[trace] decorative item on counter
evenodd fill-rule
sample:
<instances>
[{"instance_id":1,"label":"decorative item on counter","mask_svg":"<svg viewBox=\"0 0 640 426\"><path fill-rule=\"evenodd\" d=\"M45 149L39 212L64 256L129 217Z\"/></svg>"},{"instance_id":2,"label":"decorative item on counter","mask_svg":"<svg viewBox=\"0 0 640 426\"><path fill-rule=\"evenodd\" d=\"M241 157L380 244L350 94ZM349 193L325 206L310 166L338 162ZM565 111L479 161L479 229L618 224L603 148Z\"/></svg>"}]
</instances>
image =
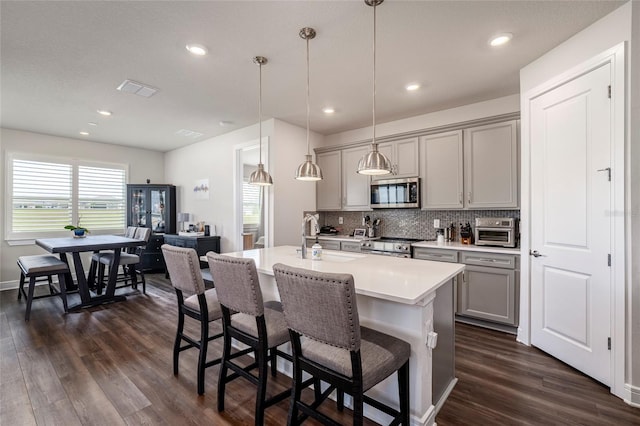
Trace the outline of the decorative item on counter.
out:
<instances>
[{"instance_id":1,"label":"decorative item on counter","mask_svg":"<svg viewBox=\"0 0 640 426\"><path fill-rule=\"evenodd\" d=\"M312 260L322 260L322 247L319 243L318 239L316 237L316 241L312 247Z\"/></svg>"},{"instance_id":2,"label":"decorative item on counter","mask_svg":"<svg viewBox=\"0 0 640 426\"><path fill-rule=\"evenodd\" d=\"M440 228L436 230L437 236L437 244L439 245L443 245L445 241L444 229L442 228Z\"/></svg>"},{"instance_id":3,"label":"decorative item on counter","mask_svg":"<svg viewBox=\"0 0 640 426\"><path fill-rule=\"evenodd\" d=\"M460 240L462 244L469 245L473 244L473 234L470 223L468 222L464 225L463 226L461 222L460 227Z\"/></svg>"}]
</instances>

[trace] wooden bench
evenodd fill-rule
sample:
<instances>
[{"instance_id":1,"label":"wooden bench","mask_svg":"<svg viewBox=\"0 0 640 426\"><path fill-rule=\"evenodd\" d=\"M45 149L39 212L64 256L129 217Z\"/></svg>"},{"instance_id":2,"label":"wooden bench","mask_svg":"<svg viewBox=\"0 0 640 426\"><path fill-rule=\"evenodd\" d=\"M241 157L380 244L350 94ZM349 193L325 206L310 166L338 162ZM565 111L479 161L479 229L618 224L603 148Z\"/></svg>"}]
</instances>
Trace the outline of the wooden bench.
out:
<instances>
[{"instance_id":1,"label":"wooden bench","mask_svg":"<svg viewBox=\"0 0 640 426\"><path fill-rule=\"evenodd\" d=\"M69 268L67 264L55 256L51 255L35 255L33 256L20 256L17 263L21 270L20 280L18 294L18 301L24 295L27 301L25 317L25 321L29 321L32 302L35 299L59 295L62 299L65 313L68 310L66 294L65 275L70 274ZM47 277L49 284L49 294L38 296L34 296L34 291L36 283L41 277ZM54 289L51 277L58 274L59 289ZM29 283L28 294L24 291L25 278L29 278Z\"/></svg>"}]
</instances>

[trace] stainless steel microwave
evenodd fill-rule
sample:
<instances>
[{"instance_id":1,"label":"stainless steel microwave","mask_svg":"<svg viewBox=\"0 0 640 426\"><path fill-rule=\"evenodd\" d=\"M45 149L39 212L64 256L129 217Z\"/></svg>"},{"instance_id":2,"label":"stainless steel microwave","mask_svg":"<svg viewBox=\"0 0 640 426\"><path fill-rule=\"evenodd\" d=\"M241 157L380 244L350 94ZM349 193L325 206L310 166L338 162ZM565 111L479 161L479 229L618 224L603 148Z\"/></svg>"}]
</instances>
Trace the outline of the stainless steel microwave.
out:
<instances>
[{"instance_id":1,"label":"stainless steel microwave","mask_svg":"<svg viewBox=\"0 0 640 426\"><path fill-rule=\"evenodd\" d=\"M372 181L370 185L370 204L371 208L420 208L420 195L419 178L415 178L395 179L389 179Z\"/></svg>"}]
</instances>

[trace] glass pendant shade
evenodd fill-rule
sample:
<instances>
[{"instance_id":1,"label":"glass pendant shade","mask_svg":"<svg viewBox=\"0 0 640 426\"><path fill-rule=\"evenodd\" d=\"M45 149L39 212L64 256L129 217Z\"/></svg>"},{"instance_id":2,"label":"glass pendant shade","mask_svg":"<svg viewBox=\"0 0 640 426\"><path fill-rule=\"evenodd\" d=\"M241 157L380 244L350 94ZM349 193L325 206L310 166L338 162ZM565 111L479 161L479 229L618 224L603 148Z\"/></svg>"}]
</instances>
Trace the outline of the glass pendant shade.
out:
<instances>
[{"instance_id":1,"label":"glass pendant shade","mask_svg":"<svg viewBox=\"0 0 640 426\"><path fill-rule=\"evenodd\" d=\"M365 175L384 175L392 172L391 163L383 154L378 151L378 146L376 142L376 7L381 4L384 0L365 0L365 4L373 7L373 109L373 126L372 124L373 133L371 151L363 156L358 163L357 173Z\"/></svg>"},{"instance_id":2,"label":"glass pendant shade","mask_svg":"<svg viewBox=\"0 0 640 426\"><path fill-rule=\"evenodd\" d=\"M309 136L310 128L310 120L309 71L309 40L315 38L316 34L315 29L306 26L299 31L299 36L305 40L306 40L306 53L307 75L307 91L306 95L307 111L307 121L306 132L307 152L305 161L299 165L296 171L295 179L303 181L318 181L323 179L322 173L320 167L312 161L312 156L309 152L310 148Z\"/></svg>"},{"instance_id":3,"label":"glass pendant shade","mask_svg":"<svg viewBox=\"0 0 640 426\"><path fill-rule=\"evenodd\" d=\"M297 169L295 178L298 180L307 181L318 181L323 179L322 172L319 166L312 161L312 157L309 153L306 156L306 161L300 165Z\"/></svg>"},{"instance_id":4,"label":"glass pendant shade","mask_svg":"<svg viewBox=\"0 0 640 426\"><path fill-rule=\"evenodd\" d=\"M383 154L378 151L377 143L372 143L372 150L360 159L357 171L359 174L370 175L382 175L391 173L391 165L389 160Z\"/></svg>"},{"instance_id":5,"label":"glass pendant shade","mask_svg":"<svg viewBox=\"0 0 640 426\"><path fill-rule=\"evenodd\" d=\"M251 174L249 180L249 184L263 186L268 186L273 184L272 178L268 172L264 170L264 165L261 163L259 163L256 170Z\"/></svg>"}]
</instances>

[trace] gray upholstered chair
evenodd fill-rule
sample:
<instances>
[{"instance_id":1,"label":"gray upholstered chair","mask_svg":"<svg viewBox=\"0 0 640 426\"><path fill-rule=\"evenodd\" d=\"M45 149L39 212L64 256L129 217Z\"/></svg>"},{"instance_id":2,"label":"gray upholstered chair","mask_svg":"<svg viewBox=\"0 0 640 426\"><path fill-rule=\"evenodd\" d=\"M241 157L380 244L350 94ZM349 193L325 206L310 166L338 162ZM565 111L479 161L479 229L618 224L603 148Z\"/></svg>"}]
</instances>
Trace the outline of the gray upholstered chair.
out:
<instances>
[{"instance_id":1,"label":"gray upholstered chair","mask_svg":"<svg viewBox=\"0 0 640 426\"><path fill-rule=\"evenodd\" d=\"M409 425L409 360L411 349L407 342L391 336L359 325L354 280L350 274L324 273L277 264L273 268L282 303L285 319L290 331L294 362L294 384L288 420L288 425L297 424L301 421L297 411L302 411L302 417L311 416L324 424L337 425L335 421L317 411L318 401L311 405L301 402L302 372L307 373L331 385L323 395L325 399L334 388L338 390L338 409L342 410L344 392L353 397L353 425L361 425L363 421L363 403L370 405L394 417L393 424ZM397 371L400 406L398 410L364 395L363 393Z\"/></svg>"},{"instance_id":2,"label":"gray upholstered chair","mask_svg":"<svg viewBox=\"0 0 640 426\"><path fill-rule=\"evenodd\" d=\"M206 360L207 356L208 342L212 340L223 336L222 332L209 337L209 323L223 317L215 289L205 290L204 282L200 273L200 265L198 256L194 248L183 248L165 244L161 246L167 269L178 300L178 323L173 352L173 366L174 374L178 375L179 353L193 347L199 348L199 355L197 371L197 387L199 396L204 393L205 368L221 363L220 357L211 361ZM200 322L201 328L200 340L196 340L184 334L184 325L185 315L190 317ZM186 345L180 346L184 340ZM184 293L188 293L186 299Z\"/></svg>"},{"instance_id":3,"label":"gray upholstered chair","mask_svg":"<svg viewBox=\"0 0 640 426\"><path fill-rule=\"evenodd\" d=\"M276 354L291 361L290 355L277 350L278 345L289 342L289 336L279 302L263 302L257 271L253 259L238 258L221 255L208 251L207 256L210 270L214 281L222 309L224 336L223 355L218 383L218 411L224 411L225 384L240 376L257 385L257 391L255 411L255 425L263 425L265 408L289 397L291 392L290 388L266 400L266 391L268 372L268 361L271 360L271 373L276 375ZM232 362L238 357L251 351L255 352L255 362L247 368ZM231 344L232 338L250 347L247 350L231 353ZM258 376L249 372L257 366ZM236 374L227 375L228 368Z\"/></svg>"},{"instance_id":4,"label":"gray upholstered chair","mask_svg":"<svg viewBox=\"0 0 640 426\"><path fill-rule=\"evenodd\" d=\"M18 293L18 301L24 295L27 302L25 316L25 321L29 321L32 303L33 300L45 297L49 297L59 295L63 302L64 312L68 311L66 291L66 280L71 278L68 265L63 261L57 257L52 255L34 255L32 256L19 256L17 263L21 271ZM49 294L35 296L34 293L36 282L42 278L46 278L48 283L49 290ZM53 286L52 276L57 274L59 283L59 290ZM24 291L25 279L29 277L28 288L28 293Z\"/></svg>"},{"instance_id":5,"label":"gray upholstered chair","mask_svg":"<svg viewBox=\"0 0 640 426\"><path fill-rule=\"evenodd\" d=\"M140 276L143 288L143 293L146 293L146 281L143 270L141 267L141 257L145 247L143 246L134 247L127 251L123 251L120 256L119 265L113 265L114 253L112 250L92 254L92 261L91 268L89 273L91 277L95 276L96 267L97 265L97 288L99 295L104 285L105 271L105 267L123 267L123 274L119 275L117 282L123 283L115 288L130 286L135 289L138 283L137 274L141 275ZM148 243L151 233L151 229L144 227L128 227L125 236L136 239L143 240Z\"/></svg>"}]
</instances>

